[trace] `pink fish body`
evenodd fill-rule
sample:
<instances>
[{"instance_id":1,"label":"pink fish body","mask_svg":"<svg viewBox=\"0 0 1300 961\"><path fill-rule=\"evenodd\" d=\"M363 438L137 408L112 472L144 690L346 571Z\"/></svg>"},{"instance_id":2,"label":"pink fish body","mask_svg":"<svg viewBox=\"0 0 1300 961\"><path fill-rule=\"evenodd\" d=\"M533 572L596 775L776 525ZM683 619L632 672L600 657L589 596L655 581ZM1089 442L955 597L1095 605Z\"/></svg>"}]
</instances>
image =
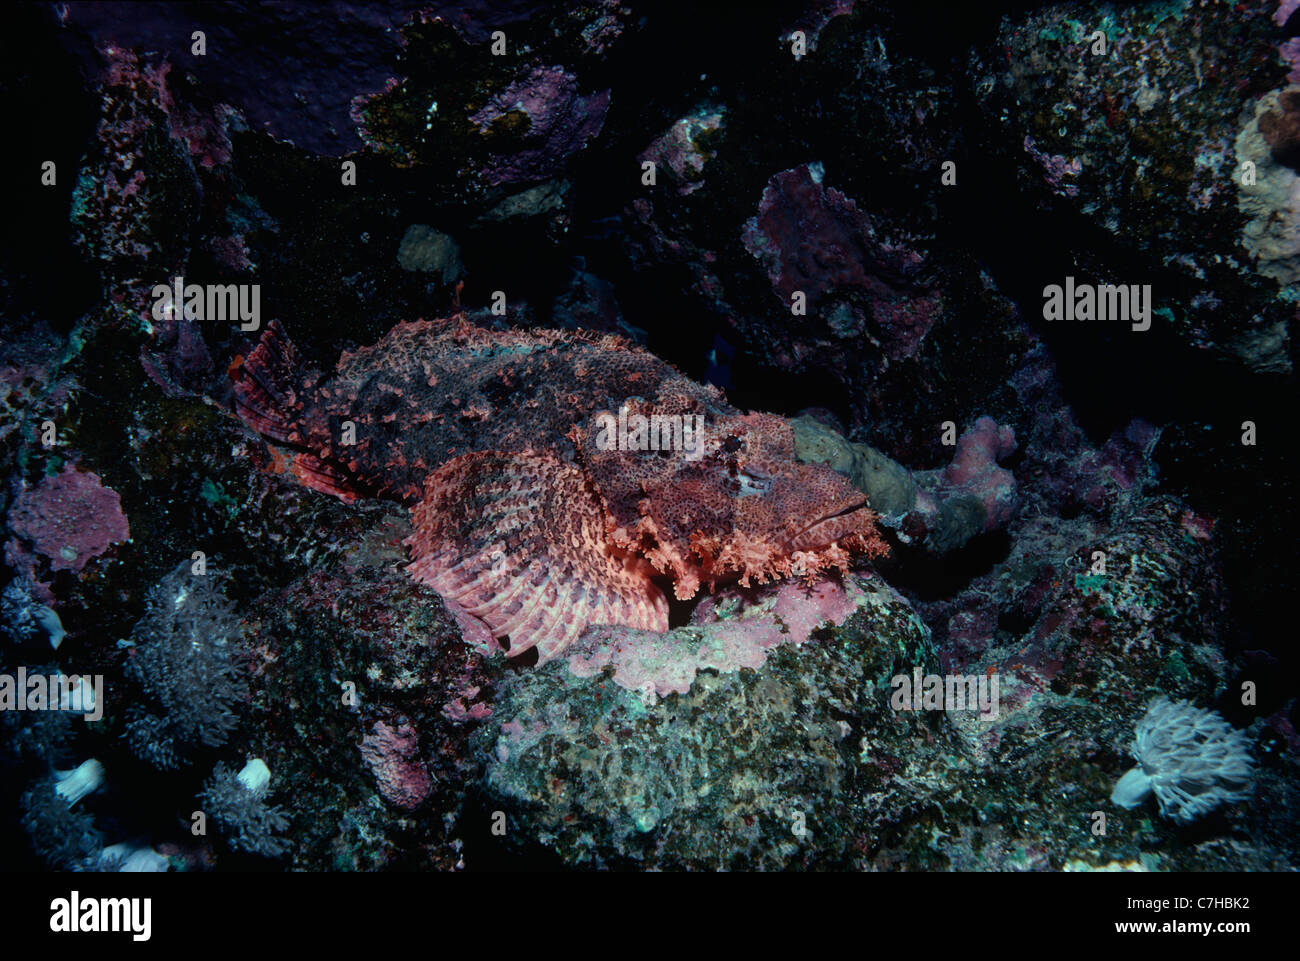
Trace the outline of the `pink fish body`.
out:
<instances>
[{"instance_id":1,"label":"pink fish body","mask_svg":"<svg viewBox=\"0 0 1300 961\"><path fill-rule=\"evenodd\" d=\"M661 632L668 627L667 585L680 600L735 578L746 584L847 565L853 555L885 552L863 495L833 469L796 460L792 427L781 417L736 411L715 388L698 385L653 355L618 337L583 332L486 330L457 319L401 323L374 346L345 354L328 380L302 375L294 347L273 323L236 373L235 404L240 418L279 447L283 468L312 488L343 498L383 497L412 507L411 574L439 592L454 609L479 620L516 655L536 646L541 661L555 657L590 624L614 624Z\"/></svg>"}]
</instances>

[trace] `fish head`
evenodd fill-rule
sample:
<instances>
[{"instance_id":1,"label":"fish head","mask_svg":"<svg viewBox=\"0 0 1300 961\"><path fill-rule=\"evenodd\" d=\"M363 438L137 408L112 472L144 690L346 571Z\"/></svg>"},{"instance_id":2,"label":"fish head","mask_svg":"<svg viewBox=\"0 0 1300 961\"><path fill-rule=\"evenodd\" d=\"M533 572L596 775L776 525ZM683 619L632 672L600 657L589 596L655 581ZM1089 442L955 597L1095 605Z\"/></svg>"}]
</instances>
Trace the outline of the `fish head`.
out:
<instances>
[{"instance_id":1,"label":"fish head","mask_svg":"<svg viewBox=\"0 0 1300 961\"><path fill-rule=\"evenodd\" d=\"M616 413L606 410L584 434L583 459L608 512L615 542L646 557L660 571L671 576L678 598L691 598L699 588L737 579L744 586L790 575L809 576L830 566L845 568L854 553L880 554L888 550L878 536L867 498L844 477L825 465L800 462L795 455L793 430L786 419L772 414L736 412L715 406L708 412L687 403L665 404L661 402L634 403ZM665 437L682 439L680 449L664 441Z\"/></svg>"}]
</instances>

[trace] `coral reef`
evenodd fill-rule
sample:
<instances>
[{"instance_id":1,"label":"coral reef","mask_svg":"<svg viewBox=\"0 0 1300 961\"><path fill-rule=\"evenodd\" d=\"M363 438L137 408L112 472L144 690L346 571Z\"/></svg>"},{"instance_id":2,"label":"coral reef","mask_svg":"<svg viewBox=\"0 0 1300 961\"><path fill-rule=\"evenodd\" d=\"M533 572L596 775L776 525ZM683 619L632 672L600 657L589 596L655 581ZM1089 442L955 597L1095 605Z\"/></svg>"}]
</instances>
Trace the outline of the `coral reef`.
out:
<instances>
[{"instance_id":1,"label":"coral reef","mask_svg":"<svg viewBox=\"0 0 1300 961\"><path fill-rule=\"evenodd\" d=\"M559 66L537 66L493 96L483 107L469 118L481 134L493 137L505 130L522 140L518 149L495 158L481 171L485 181L493 186L509 183L529 183L546 180L559 173L570 156L600 132L609 103L609 91L580 97L576 78Z\"/></svg>"},{"instance_id":2,"label":"coral reef","mask_svg":"<svg viewBox=\"0 0 1300 961\"><path fill-rule=\"evenodd\" d=\"M672 693L687 694L700 671L728 674L747 668L757 670L763 666L770 651L781 644L804 644L820 628L838 626L859 608L888 595L881 585L852 575L843 582L825 579L813 584L786 581L756 597L753 592L734 587L707 598L693 611L689 626L655 632L623 627L589 630L569 652L568 663L573 674L591 678L611 666L613 683L652 700Z\"/></svg>"},{"instance_id":3,"label":"coral reef","mask_svg":"<svg viewBox=\"0 0 1300 961\"><path fill-rule=\"evenodd\" d=\"M380 719L362 740L361 751L363 758L374 774L381 794L386 800L401 809L413 810L421 806L432 794L432 782L427 770L417 756L418 734L408 723L394 728Z\"/></svg>"},{"instance_id":4,"label":"coral reef","mask_svg":"<svg viewBox=\"0 0 1300 961\"><path fill-rule=\"evenodd\" d=\"M0 765L15 867L113 871L605 869L637 870L1294 871L1300 864L1300 675L1290 634L1298 518L1293 329L1300 300L1300 17L1295 0L922 5L902 1L800 0L777 8L587 1L142 5L73 2L15 7L4 41L14 229L0 244L0 511L6 520L0 676L77 675L57 700L0 715ZM1127 317L1052 320L1044 292L1065 279L1148 290L1149 329ZM258 285L256 319L156 309L156 284Z\"/></svg>"},{"instance_id":5,"label":"coral reef","mask_svg":"<svg viewBox=\"0 0 1300 961\"><path fill-rule=\"evenodd\" d=\"M401 540L411 532L407 520L391 514L348 548L338 567L312 570L282 591L266 596L249 614L249 629L259 640L254 672L258 679L247 713L248 751L264 759L280 783L294 790L294 827L286 836L288 862L299 870L452 869L463 859L465 794L474 777L465 746L469 735L490 713L492 683L479 652L461 641L462 631L437 594L403 573ZM415 812L403 804L417 801Z\"/></svg>"},{"instance_id":6,"label":"coral reef","mask_svg":"<svg viewBox=\"0 0 1300 961\"><path fill-rule=\"evenodd\" d=\"M74 803L57 793L57 782L51 777L33 785L23 796L21 803L23 811L22 825L36 851L52 866L60 870L74 871L81 870L98 859L103 845L102 835L95 826L92 817L84 811L74 809Z\"/></svg>"},{"instance_id":7,"label":"coral reef","mask_svg":"<svg viewBox=\"0 0 1300 961\"><path fill-rule=\"evenodd\" d=\"M912 355L937 318L941 308L940 295L922 281L926 259L903 239L888 238L882 227L840 191L824 186L822 165L804 165L775 175L764 189L757 215L746 222L742 238L746 248L761 264L781 302L789 304L796 290L806 295L806 309L825 319L835 335L847 339L864 334L868 317L888 356L899 358Z\"/></svg>"},{"instance_id":8,"label":"coral reef","mask_svg":"<svg viewBox=\"0 0 1300 961\"><path fill-rule=\"evenodd\" d=\"M57 650L66 633L56 612L37 600L37 595L50 596L49 586L37 584L28 577L20 575L9 582L0 596L0 614L3 618L5 631L14 640L20 642L41 633L48 637L50 646Z\"/></svg>"},{"instance_id":9,"label":"coral reef","mask_svg":"<svg viewBox=\"0 0 1300 961\"><path fill-rule=\"evenodd\" d=\"M801 645L794 636L768 652L761 670L728 670L716 659L701 661L711 674L684 693L659 698L627 689L627 680L605 671L581 677L559 662L503 680L490 719L475 736L491 796L504 807L506 837L519 845L539 844L559 852L567 863L673 869L763 869L847 865L872 806L868 769L886 761L864 756L863 739L888 716L888 678L932 659L928 633L900 598L879 581L862 584L863 602L841 627L817 633ZM740 636L750 619L723 618L694 632L702 649L731 625ZM681 688L669 678L663 693ZM744 633L745 643L762 645Z\"/></svg>"},{"instance_id":10,"label":"coral reef","mask_svg":"<svg viewBox=\"0 0 1300 961\"><path fill-rule=\"evenodd\" d=\"M126 733L134 753L161 768L174 768L188 762L190 752L199 745L220 746L239 722L237 711L248 690L238 661L243 633L232 604L222 594L217 573L194 574L191 561L184 561L158 583L150 594L148 611L133 631L135 646L130 649L127 672L139 686L144 697L132 705Z\"/></svg>"},{"instance_id":11,"label":"coral reef","mask_svg":"<svg viewBox=\"0 0 1300 961\"><path fill-rule=\"evenodd\" d=\"M444 283L452 283L461 277L463 270L459 249L452 237L422 224L415 224L408 228L402 239L397 255L399 263L404 270L431 273Z\"/></svg>"},{"instance_id":12,"label":"coral reef","mask_svg":"<svg viewBox=\"0 0 1300 961\"><path fill-rule=\"evenodd\" d=\"M278 857L286 850L287 842L277 835L289 826L290 820L279 807L266 803L267 784L263 782L250 786L244 772L237 773L224 764L218 764L205 784L200 798L201 810L213 820L228 843L244 851L265 857Z\"/></svg>"},{"instance_id":13,"label":"coral reef","mask_svg":"<svg viewBox=\"0 0 1300 961\"><path fill-rule=\"evenodd\" d=\"M1089 244L1080 266L1102 278L1122 276L1133 256L1161 264L1168 279L1160 285L1161 319L1171 334L1199 348L1215 350L1261 372L1290 370L1287 328L1294 314L1292 257L1294 206L1289 186L1295 177L1273 154L1258 126L1263 117L1275 117L1287 83L1274 22L1277 3L1257 0L1249 3L1141 4L1080 3L1052 4L1007 19L974 68L974 85L985 111L1005 134L1003 145L1022 145L1023 183L1050 204L1064 204L1110 238L1107 243ZM1256 185L1243 172L1247 159L1258 165ZM1106 38L1101 48L1094 39L1097 30Z\"/></svg>"},{"instance_id":14,"label":"coral reef","mask_svg":"<svg viewBox=\"0 0 1300 961\"><path fill-rule=\"evenodd\" d=\"M1257 271L1284 286L1294 286L1300 278L1300 178L1297 174L1292 130L1300 96L1300 90L1289 88L1265 94L1255 105L1254 116L1239 133L1235 142L1236 159L1244 172L1250 164L1254 169L1254 177L1240 176L1238 207L1247 220L1242 230L1242 243L1255 262Z\"/></svg>"},{"instance_id":15,"label":"coral reef","mask_svg":"<svg viewBox=\"0 0 1300 961\"><path fill-rule=\"evenodd\" d=\"M8 522L10 530L36 553L47 559L51 571L69 570L79 572L91 561L107 552L112 545L128 541L131 535L127 519L122 510L119 494L103 485L97 474L66 464L59 473L44 478L36 487L21 492L10 507ZM26 545L9 543L5 551L11 558L19 556L28 549Z\"/></svg>"},{"instance_id":16,"label":"coral reef","mask_svg":"<svg viewBox=\"0 0 1300 961\"><path fill-rule=\"evenodd\" d=\"M356 147L359 141L348 117L352 96L383 89L388 61L400 42L393 30L411 15L399 5L372 8L345 3L332 4L328 12L275 8L240 2L226 16L215 11L195 18L161 6L141 11L126 3L71 3L66 11L70 24L93 35L103 46L164 50L172 49L177 35L187 38L194 29L229 38L223 45L224 68L213 59L196 58L192 69L216 97L246 113L248 125L268 131L307 150L338 156ZM302 38L291 52L274 39ZM328 45L334 50L326 67L317 55ZM326 23L334 33L328 40L319 30ZM305 88L319 92L309 100L300 95Z\"/></svg>"},{"instance_id":17,"label":"coral reef","mask_svg":"<svg viewBox=\"0 0 1300 961\"><path fill-rule=\"evenodd\" d=\"M725 110L705 105L675 123L639 155L638 160L665 167L676 183L679 194L688 195L703 186L702 172L706 164L714 155L708 145L725 121Z\"/></svg>"}]
</instances>

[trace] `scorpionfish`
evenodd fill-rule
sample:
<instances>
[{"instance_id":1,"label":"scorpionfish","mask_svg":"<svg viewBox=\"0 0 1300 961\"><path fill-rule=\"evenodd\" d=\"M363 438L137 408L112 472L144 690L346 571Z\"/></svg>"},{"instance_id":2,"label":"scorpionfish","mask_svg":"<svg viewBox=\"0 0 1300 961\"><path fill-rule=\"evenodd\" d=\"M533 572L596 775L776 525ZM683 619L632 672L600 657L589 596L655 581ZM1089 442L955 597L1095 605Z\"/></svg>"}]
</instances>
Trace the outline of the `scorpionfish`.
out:
<instances>
[{"instance_id":1,"label":"scorpionfish","mask_svg":"<svg viewBox=\"0 0 1300 961\"><path fill-rule=\"evenodd\" d=\"M309 487L344 499L387 498L412 509L409 573L438 592L457 616L480 620L512 657L536 647L540 663L557 656L591 624L610 624L663 632L669 625L668 587L683 601L725 582L756 583L847 566L853 556L886 553L864 495L831 467L796 459L792 426L779 415L739 412L715 387L697 384L651 353L618 336L582 331L484 329L460 317L399 324L373 346L343 354L332 377L303 372L298 353L278 322L268 326L256 347L233 368L235 409L241 420L272 443L278 467Z\"/></svg>"}]
</instances>

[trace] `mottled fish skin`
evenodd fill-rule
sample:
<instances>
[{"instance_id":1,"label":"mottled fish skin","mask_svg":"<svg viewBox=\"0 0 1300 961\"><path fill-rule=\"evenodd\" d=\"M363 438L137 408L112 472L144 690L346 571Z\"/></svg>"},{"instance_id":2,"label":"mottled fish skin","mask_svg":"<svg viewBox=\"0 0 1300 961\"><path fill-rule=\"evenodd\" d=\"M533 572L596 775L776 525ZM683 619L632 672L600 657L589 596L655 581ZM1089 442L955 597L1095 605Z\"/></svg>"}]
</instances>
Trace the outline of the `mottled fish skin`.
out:
<instances>
[{"instance_id":1,"label":"mottled fish skin","mask_svg":"<svg viewBox=\"0 0 1300 961\"><path fill-rule=\"evenodd\" d=\"M885 550L860 492L828 467L797 461L789 422L773 415L739 413L716 388L695 383L658 358L617 336L569 331L491 331L454 319L400 323L376 345L345 354L329 379L303 377L295 349L275 323L236 371L235 410L247 424L285 448L280 465L306 485L350 501L362 497L391 498L413 507L412 573L508 642L511 656L537 645L542 660L557 655L591 623L620 624L651 630L667 629L667 605L655 578L671 580L679 599L732 578L745 584L847 564L852 553L880 554ZM689 451L607 450L600 433L622 409L631 414L689 417L703 428L701 445Z\"/></svg>"},{"instance_id":2,"label":"mottled fish skin","mask_svg":"<svg viewBox=\"0 0 1300 961\"><path fill-rule=\"evenodd\" d=\"M567 434L598 411L616 409L631 396L653 397L662 390L691 392L698 411L711 419L731 411L716 389L697 386L654 357L618 337L580 332L534 331L488 331L458 320L401 322L377 344L342 355L334 376L306 390L292 384L268 384L266 392L289 403L273 403L270 418L263 414L264 391L236 389L237 410L251 426L320 462L310 466L325 475L318 486L343 497L380 496L409 502L420 497L427 474L458 456L480 450L546 450L572 462L575 446ZM241 384L272 371L297 371L297 357L277 324L272 326L244 365ZM343 424L355 424L355 444L344 445Z\"/></svg>"}]
</instances>

